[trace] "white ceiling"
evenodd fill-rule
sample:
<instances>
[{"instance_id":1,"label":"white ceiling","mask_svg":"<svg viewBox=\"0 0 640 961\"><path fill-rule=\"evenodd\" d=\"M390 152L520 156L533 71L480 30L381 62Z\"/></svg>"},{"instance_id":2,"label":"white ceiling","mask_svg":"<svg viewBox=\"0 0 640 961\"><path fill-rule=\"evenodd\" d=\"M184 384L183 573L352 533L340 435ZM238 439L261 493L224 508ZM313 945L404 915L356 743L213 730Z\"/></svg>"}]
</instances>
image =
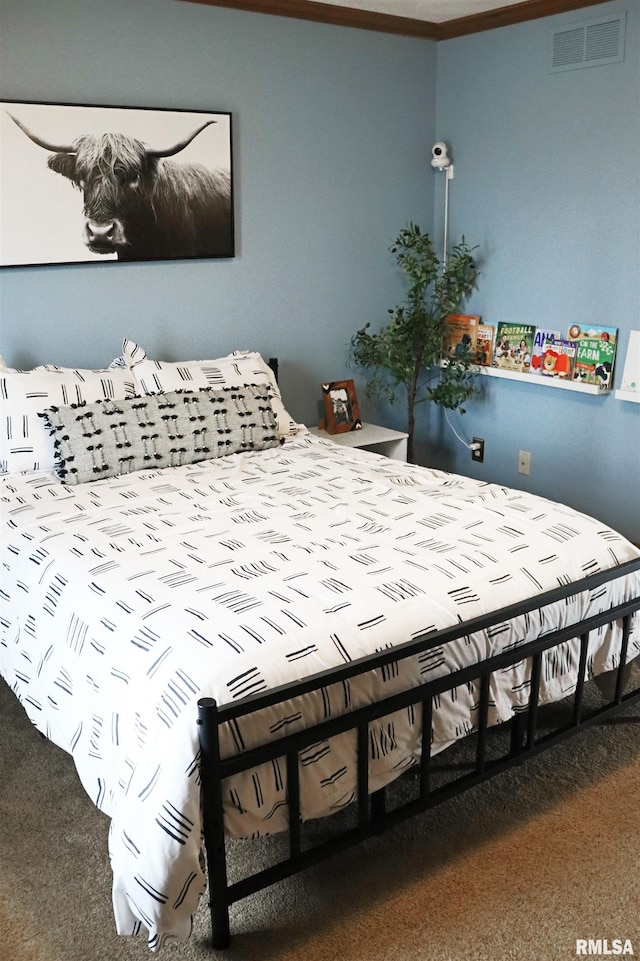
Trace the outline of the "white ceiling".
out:
<instances>
[{"instance_id":1,"label":"white ceiling","mask_svg":"<svg viewBox=\"0 0 640 961\"><path fill-rule=\"evenodd\" d=\"M340 7L346 7L383 14L398 16L438 23L482 13L523 2L521 0L311 0L311 2L327 3Z\"/></svg>"}]
</instances>

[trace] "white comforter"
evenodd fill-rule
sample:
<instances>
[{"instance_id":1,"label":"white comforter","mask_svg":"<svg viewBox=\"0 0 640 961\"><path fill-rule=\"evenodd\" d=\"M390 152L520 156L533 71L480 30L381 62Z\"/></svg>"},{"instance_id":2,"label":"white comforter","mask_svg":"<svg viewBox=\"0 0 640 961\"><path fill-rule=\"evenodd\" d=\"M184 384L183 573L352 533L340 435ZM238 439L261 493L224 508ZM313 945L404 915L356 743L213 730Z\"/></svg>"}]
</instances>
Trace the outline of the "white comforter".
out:
<instances>
[{"instance_id":1,"label":"white comforter","mask_svg":"<svg viewBox=\"0 0 640 961\"><path fill-rule=\"evenodd\" d=\"M2 560L0 670L39 729L73 756L82 783L97 806L111 818L110 847L116 927L121 934L146 928L154 951L168 938L186 938L206 880L202 871L196 700L206 694L222 703L340 664L431 630L454 624L638 556L635 547L598 521L532 495L341 448L308 435L275 449L152 473L142 473L71 488L45 473L2 477ZM639 577L629 577L608 587L469 637L358 683L335 686L305 705L305 716L318 720L402 687L440 675L637 594ZM355 795L354 744L349 736L314 747L301 758L303 817L319 817L340 809ZM238 837L281 830L286 825L284 769L276 764L232 781L225 797L227 830ZM378 788L415 761L421 744L407 711L371 729L371 784ZM289 704L229 731L222 750L228 754L304 725L299 704ZM434 752L473 728L475 692L466 688L443 700L434 718ZM490 720L495 723L509 717L515 704L527 701L528 665L522 664L492 680ZM562 657L549 656L543 669L542 700L563 697L575 687L576 644L567 644ZM616 666L616 630L592 636L588 671L595 674ZM640 654L640 629L633 630L628 657Z\"/></svg>"}]
</instances>

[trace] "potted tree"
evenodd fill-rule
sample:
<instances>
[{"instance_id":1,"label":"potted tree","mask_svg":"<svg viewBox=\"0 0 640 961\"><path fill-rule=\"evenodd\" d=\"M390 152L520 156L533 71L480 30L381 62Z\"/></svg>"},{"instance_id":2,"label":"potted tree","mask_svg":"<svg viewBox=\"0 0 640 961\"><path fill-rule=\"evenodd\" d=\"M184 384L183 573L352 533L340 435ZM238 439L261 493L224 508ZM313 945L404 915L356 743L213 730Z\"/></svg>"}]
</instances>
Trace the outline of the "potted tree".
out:
<instances>
[{"instance_id":1,"label":"potted tree","mask_svg":"<svg viewBox=\"0 0 640 961\"><path fill-rule=\"evenodd\" d=\"M404 388L407 406L408 460L412 463L416 404L431 400L445 408L464 410L463 403L475 394L474 377L474 356L470 350L457 352L455 360L442 359L442 345L448 316L457 312L474 287L478 271L470 248L463 239L440 264L429 235L422 233L418 226L410 223L398 236L390 249L410 283L405 303L389 310L391 321L377 332L371 332L369 322L355 333L350 342L350 359L358 366L374 370L367 384L367 394L394 402L399 388Z\"/></svg>"}]
</instances>

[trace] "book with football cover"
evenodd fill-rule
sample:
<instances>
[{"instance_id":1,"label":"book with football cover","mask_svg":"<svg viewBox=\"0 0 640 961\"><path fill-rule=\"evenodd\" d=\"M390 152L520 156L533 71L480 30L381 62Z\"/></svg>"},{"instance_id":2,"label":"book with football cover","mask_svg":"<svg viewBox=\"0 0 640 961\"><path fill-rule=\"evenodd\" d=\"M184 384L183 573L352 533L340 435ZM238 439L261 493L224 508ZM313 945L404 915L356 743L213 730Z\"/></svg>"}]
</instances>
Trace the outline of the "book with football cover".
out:
<instances>
[{"instance_id":1,"label":"book with football cover","mask_svg":"<svg viewBox=\"0 0 640 961\"><path fill-rule=\"evenodd\" d=\"M524 373L529 373L535 332L535 326L503 322L498 322L492 365L496 368Z\"/></svg>"},{"instance_id":2,"label":"book with football cover","mask_svg":"<svg viewBox=\"0 0 640 961\"><path fill-rule=\"evenodd\" d=\"M540 375L566 380L572 379L577 349L577 342L560 338L556 338L552 341L547 341L541 359Z\"/></svg>"},{"instance_id":3,"label":"book with football cover","mask_svg":"<svg viewBox=\"0 0 640 961\"><path fill-rule=\"evenodd\" d=\"M553 330L539 327L535 330L530 368L531 373L537 374L541 374L542 357L548 345L552 343L556 340L562 338L562 331L557 329Z\"/></svg>"},{"instance_id":4,"label":"book with football cover","mask_svg":"<svg viewBox=\"0 0 640 961\"><path fill-rule=\"evenodd\" d=\"M477 329L476 336L476 340L475 363L481 366L491 366L493 352L495 329L494 325L484 324L480 323Z\"/></svg>"},{"instance_id":5,"label":"book with football cover","mask_svg":"<svg viewBox=\"0 0 640 961\"><path fill-rule=\"evenodd\" d=\"M475 351L477 330L480 320L479 316L472 315L452 314L447 319L443 341L443 359L454 360L463 354L472 358Z\"/></svg>"}]
</instances>

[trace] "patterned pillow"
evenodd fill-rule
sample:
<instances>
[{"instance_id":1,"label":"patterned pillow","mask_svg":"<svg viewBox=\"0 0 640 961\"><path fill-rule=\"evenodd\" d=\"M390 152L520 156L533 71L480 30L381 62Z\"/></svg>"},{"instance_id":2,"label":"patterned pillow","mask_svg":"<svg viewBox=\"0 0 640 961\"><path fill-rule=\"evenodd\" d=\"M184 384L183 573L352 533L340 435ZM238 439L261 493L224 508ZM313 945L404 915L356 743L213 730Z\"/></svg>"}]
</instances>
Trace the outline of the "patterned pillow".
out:
<instances>
[{"instance_id":1,"label":"patterned pillow","mask_svg":"<svg viewBox=\"0 0 640 961\"><path fill-rule=\"evenodd\" d=\"M134 395L134 379L129 368L118 357L108 369L93 370L64 368L46 364L23 372L0 364L0 474L23 471L54 470L54 449L46 428L38 416L42 411L51 406L94 402L103 399L121 399Z\"/></svg>"},{"instance_id":2,"label":"patterned pillow","mask_svg":"<svg viewBox=\"0 0 640 961\"><path fill-rule=\"evenodd\" d=\"M183 389L193 390L208 387L219 387L232 386L238 383L268 385L273 409L281 437L292 437L306 428L297 424L285 408L274 373L258 352L236 351L222 358L210 360L193 360L175 363L151 360L141 346L126 338L123 343L123 355L135 378L138 393L147 395Z\"/></svg>"},{"instance_id":3,"label":"patterned pillow","mask_svg":"<svg viewBox=\"0 0 640 961\"><path fill-rule=\"evenodd\" d=\"M239 452L274 447L281 443L266 386L246 385L241 387L208 388L197 391L177 391L147 396L137 396L124 400L51 408L41 413L54 438L57 473L65 484L76 484L131 472L186 464Z\"/></svg>"}]
</instances>

